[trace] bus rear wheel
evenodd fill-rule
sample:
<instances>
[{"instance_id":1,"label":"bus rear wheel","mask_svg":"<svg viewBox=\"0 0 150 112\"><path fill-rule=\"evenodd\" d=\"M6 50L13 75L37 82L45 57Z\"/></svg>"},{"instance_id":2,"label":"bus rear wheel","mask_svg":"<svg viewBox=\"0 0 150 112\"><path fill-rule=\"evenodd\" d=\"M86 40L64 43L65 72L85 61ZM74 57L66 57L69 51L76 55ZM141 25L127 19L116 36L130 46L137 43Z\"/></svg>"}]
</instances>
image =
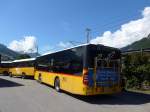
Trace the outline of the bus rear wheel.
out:
<instances>
[{"instance_id":1,"label":"bus rear wheel","mask_svg":"<svg viewBox=\"0 0 150 112\"><path fill-rule=\"evenodd\" d=\"M54 84L55 90L58 92L60 92L60 82L59 78L56 78Z\"/></svg>"},{"instance_id":2,"label":"bus rear wheel","mask_svg":"<svg viewBox=\"0 0 150 112\"><path fill-rule=\"evenodd\" d=\"M26 78L25 72L24 74L23 72L21 78L24 79Z\"/></svg>"},{"instance_id":3,"label":"bus rear wheel","mask_svg":"<svg viewBox=\"0 0 150 112\"><path fill-rule=\"evenodd\" d=\"M38 82L41 83L42 83L42 75L40 73L38 77Z\"/></svg>"},{"instance_id":4,"label":"bus rear wheel","mask_svg":"<svg viewBox=\"0 0 150 112\"><path fill-rule=\"evenodd\" d=\"M12 77L13 76L11 72L9 73L9 77Z\"/></svg>"}]
</instances>

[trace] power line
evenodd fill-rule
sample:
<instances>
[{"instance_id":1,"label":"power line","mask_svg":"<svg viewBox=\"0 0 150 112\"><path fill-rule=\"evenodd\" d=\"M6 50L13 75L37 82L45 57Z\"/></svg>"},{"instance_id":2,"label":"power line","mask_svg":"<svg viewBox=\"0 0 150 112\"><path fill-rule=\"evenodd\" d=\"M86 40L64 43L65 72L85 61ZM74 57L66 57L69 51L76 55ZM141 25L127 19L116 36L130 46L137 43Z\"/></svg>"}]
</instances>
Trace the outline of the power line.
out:
<instances>
[{"instance_id":1,"label":"power line","mask_svg":"<svg viewBox=\"0 0 150 112\"><path fill-rule=\"evenodd\" d=\"M121 20L125 21L124 20L129 18L130 17L136 17L138 16L134 14L135 15L131 16L132 15L124 17L123 18L120 16L118 16L122 18L119 18L112 20L111 18L112 21L109 22L105 24L101 25L102 26L104 27L109 25L113 23L115 23L119 21L123 21Z\"/></svg>"},{"instance_id":2,"label":"power line","mask_svg":"<svg viewBox=\"0 0 150 112\"><path fill-rule=\"evenodd\" d=\"M128 16L122 18L120 15L119 18L115 19L111 19L111 21L106 23L107 24L100 25L103 29L104 27L107 28L113 28L114 29L119 26L123 24L125 22L126 22L128 21L124 19L131 17L133 18L134 17L138 17L139 15L134 14L131 16L132 15ZM99 29L97 28L91 28L95 30L94 31ZM100 32L99 30L98 32ZM118 21L119 21L119 22L118 23ZM100 29L101 29L101 28L100 27ZM111 30L112 30L113 29L111 29Z\"/></svg>"}]
</instances>

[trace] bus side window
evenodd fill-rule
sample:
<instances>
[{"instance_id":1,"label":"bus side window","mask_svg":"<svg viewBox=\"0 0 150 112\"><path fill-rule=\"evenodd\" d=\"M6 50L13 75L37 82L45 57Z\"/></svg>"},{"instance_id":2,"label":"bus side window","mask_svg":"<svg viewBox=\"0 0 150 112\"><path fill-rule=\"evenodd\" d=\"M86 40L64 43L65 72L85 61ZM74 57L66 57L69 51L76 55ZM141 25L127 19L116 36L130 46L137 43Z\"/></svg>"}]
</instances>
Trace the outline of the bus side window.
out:
<instances>
[{"instance_id":1,"label":"bus side window","mask_svg":"<svg viewBox=\"0 0 150 112\"><path fill-rule=\"evenodd\" d=\"M82 62L75 60L71 62L71 65L70 69L72 74L76 75L80 75L82 72L83 65Z\"/></svg>"},{"instance_id":2,"label":"bus side window","mask_svg":"<svg viewBox=\"0 0 150 112\"><path fill-rule=\"evenodd\" d=\"M54 64L54 59L51 59L50 66L53 66Z\"/></svg>"},{"instance_id":3,"label":"bus side window","mask_svg":"<svg viewBox=\"0 0 150 112\"><path fill-rule=\"evenodd\" d=\"M54 63L54 59L50 59L50 60L47 66L48 66L48 70L49 72L53 72Z\"/></svg>"}]
</instances>

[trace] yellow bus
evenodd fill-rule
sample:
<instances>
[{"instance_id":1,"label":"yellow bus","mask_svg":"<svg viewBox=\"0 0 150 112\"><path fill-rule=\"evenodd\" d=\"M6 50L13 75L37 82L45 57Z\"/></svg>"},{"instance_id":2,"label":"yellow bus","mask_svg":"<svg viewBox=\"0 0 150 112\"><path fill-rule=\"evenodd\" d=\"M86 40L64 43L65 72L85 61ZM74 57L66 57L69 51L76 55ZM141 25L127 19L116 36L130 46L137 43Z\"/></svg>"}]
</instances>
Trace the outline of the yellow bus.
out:
<instances>
[{"instance_id":1,"label":"yellow bus","mask_svg":"<svg viewBox=\"0 0 150 112\"><path fill-rule=\"evenodd\" d=\"M21 76L23 78L29 77L29 76L33 77L35 73L35 68L34 70L35 62L35 58L31 58L27 59L24 59L16 60L12 62L9 70L9 75L10 77L17 76Z\"/></svg>"},{"instance_id":2,"label":"yellow bus","mask_svg":"<svg viewBox=\"0 0 150 112\"><path fill-rule=\"evenodd\" d=\"M0 74L7 75L9 75L9 69L11 62L12 61L2 61L0 64Z\"/></svg>"},{"instance_id":3,"label":"yellow bus","mask_svg":"<svg viewBox=\"0 0 150 112\"><path fill-rule=\"evenodd\" d=\"M121 57L121 53L119 49L109 47L101 45L85 44L86 45L82 45L56 52L47 54L37 57L36 62L36 70L34 78L38 81L42 83L45 83L54 87L58 92L61 90L74 94L81 95L90 95L107 94L111 94L121 92L122 88L121 85L121 78L122 78L120 74L121 65L120 61Z\"/></svg>"}]
</instances>

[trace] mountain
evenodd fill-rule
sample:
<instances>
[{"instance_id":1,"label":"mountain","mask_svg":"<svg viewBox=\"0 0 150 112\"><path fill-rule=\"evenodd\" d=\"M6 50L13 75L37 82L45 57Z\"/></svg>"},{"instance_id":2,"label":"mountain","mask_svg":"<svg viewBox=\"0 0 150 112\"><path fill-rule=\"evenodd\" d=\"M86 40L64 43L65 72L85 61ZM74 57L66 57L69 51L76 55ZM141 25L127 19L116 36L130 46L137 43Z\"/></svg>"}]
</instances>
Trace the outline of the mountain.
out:
<instances>
[{"instance_id":1,"label":"mountain","mask_svg":"<svg viewBox=\"0 0 150 112\"><path fill-rule=\"evenodd\" d=\"M20 53L18 53L14 51L13 51L5 46L6 45L0 44L0 55L2 56L2 60L12 60L16 58L19 54Z\"/></svg>"},{"instance_id":2,"label":"mountain","mask_svg":"<svg viewBox=\"0 0 150 112\"><path fill-rule=\"evenodd\" d=\"M38 57L36 56L40 56L40 54L38 53L28 53L29 56L33 58Z\"/></svg>"},{"instance_id":3,"label":"mountain","mask_svg":"<svg viewBox=\"0 0 150 112\"><path fill-rule=\"evenodd\" d=\"M125 47L121 48L122 51L133 50L137 50L142 48L143 49L150 48L150 35L149 33L148 37L146 37L140 40L133 43L132 44Z\"/></svg>"},{"instance_id":4,"label":"mountain","mask_svg":"<svg viewBox=\"0 0 150 112\"><path fill-rule=\"evenodd\" d=\"M4 61L13 60L17 58L19 56L23 54L24 53L19 53L12 50L6 47L5 45L1 44L0 45L0 51L1 59ZM38 53L25 53L28 55L32 58L36 58L34 57L39 56L41 55Z\"/></svg>"}]
</instances>

